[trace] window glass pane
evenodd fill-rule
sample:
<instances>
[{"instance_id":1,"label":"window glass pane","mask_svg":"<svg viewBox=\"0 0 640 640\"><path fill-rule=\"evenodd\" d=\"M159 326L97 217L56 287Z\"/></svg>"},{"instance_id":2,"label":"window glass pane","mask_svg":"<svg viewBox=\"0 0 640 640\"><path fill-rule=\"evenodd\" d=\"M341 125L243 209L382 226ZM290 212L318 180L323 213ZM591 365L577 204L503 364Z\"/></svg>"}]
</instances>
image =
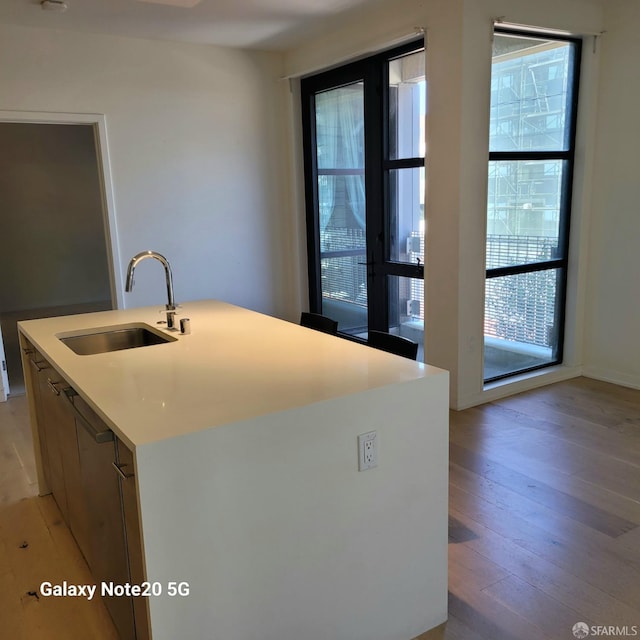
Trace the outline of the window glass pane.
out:
<instances>
[{"instance_id":1,"label":"window glass pane","mask_svg":"<svg viewBox=\"0 0 640 640\"><path fill-rule=\"evenodd\" d=\"M325 254L321 259L322 313L338 322L338 330L345 333L358 334L366 330L368 322L367 305L367 277L365 261L365 253L363 249L362 255L327 257L331 254Z\"/></svg>"},{"instance_id":2,"label":"window glass pane","mask_svg":"<svg viewBox=\"0 0 640 640\"><path fill-rule=\"evenodd\" d=\"M390 260L395 262L418 263L424 263L424 187L425 173L424 168L412 168L408 169L390 170L389 175L389 214Z\"/></svg>"},{"instance_id":3,"label":"window glass pane","mask_svg":"<svg viewBox=\"0 0 640 640\"><path fill-rule=\"evenodd\" d=\"M562 185L566 162L561 160L494 161L489 163L488 203L487 208L487 252L486 265L487 269L544 261L560 257L559 245Z\"/></svg>"},{"instance_id":4,"label":"window glass pane","mask_svg":"<svg viewBox=\"0 0 640 640\"><path fill-rule=\"evenodd\" d=\"M357 332L367 325L366 231L364 168L364 117L363 84L359 82L319 93L315 96L316 146L320 245L322 313L338 321L338 331Z\"/></svg>"},{"instance_id":5,"label":"window glass pane","mask_svg":"<svg viewBox=\"0 0 640 640\"><path fill-rule=\"evenodd\" d=\"M389 309L389 332L408 338L419 344L418 361L424 361L424 281L420 279L398 276L388 276Z\"/></svg>"},{"instance_id":6,"label":"window glass pane","mask_svg":"<svg viewBox=\"0 0 640 640\"><path fill-rule=\"evenodd\" d=\"M490 151L568 150L569 138L570 111L568 107L571 98L572 70L574 47L572 43L513 35L495 34L492 63L490 128Z\"/></svg>"},{"instance_id":7,"label":"window glass pane","mask_svg":"<svg viewBox=\"0 0 640 640\"><path fill-rule=\"evenodd\" d=\"M315 98L316 110L316 133L317 161L318 169L364 169L364 85L360 81L346 86L318 93Z\"/></svg>"},{"instance_id":8,"label":"window glass pane","mask_svg":"<svg viewBox=\"0 0 640 640\"><path fill-rule=\"evenodd\" d=\"M389 159L424 157L425 153L426 80L425 75L425 51L421 51L389 61Z\"/></svg>"},{"instance_id":9,"label":"window glass pane","mask_svg":"<svg viewBox=\"0 0 640 640\"><path fill-rule=\"evenodd\" d=\"M320 242L321 252L361 248L364 254L365 243L365 199L363 180L363 176L318 175L318 196L320 219Z\"/></svg>"},{"instance_id":10,"label":"window glass pane","mask_svg":"<svg viewBox=\"0 0 640 640\"><path fill-rule=\"evenodd\" d=\"M484 376L486 380L556 361L559 333L556 319L559 270L551 269L541 271L487 279L485 297L484 344Z\"/></svg>"}]
</instances>

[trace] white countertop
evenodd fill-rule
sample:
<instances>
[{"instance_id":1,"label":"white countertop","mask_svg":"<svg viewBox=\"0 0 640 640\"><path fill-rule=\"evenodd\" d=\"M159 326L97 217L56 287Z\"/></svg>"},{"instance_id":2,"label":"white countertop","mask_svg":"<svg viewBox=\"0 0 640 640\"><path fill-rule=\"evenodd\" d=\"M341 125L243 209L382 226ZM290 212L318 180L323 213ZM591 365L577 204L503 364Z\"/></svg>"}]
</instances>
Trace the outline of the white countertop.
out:
<instances>
[{"instance_id":1,"label":"white countertop","mask_svg":"<svg viewBox=\"0 0 640 640\"><path fill-rule=\"evenodd\" d=\"M94 355L77 355L55 336L61 334L122 324L142 322L157 328L157 321L164 319L164 308L159 306L31 320L18 323L20 330L122 439L132 448L145 444L367 390L442 373L440 369L398 357L355 343L218 301L197 301L183 304L176 319L191 318L191 335L170 334L178 339L169 343Z\"/></svg>"}]
</instances>

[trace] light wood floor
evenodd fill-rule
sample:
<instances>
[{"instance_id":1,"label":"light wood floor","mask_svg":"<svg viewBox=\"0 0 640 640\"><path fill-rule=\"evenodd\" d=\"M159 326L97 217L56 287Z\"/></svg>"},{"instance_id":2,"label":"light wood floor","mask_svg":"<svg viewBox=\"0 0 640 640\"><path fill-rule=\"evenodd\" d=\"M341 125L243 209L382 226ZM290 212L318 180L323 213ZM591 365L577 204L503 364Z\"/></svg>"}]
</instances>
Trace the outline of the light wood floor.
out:
<instances>
[{"instance_id":1,"label":"light wood floor","mask_svg":"<svg viewBox=\"0 0 640 640\"><path fill-rule=\"evenodd\" d=\"M32 443L25 396L15 396L0 405L0 638L15 640L118 640L118 635L104 606L98 597L89 602L86 598L44 597L38 596L42 581L60 584L65 580L70 584L94 584L88 567L51 496L38 497Z\"/></svg>"},{"instance_id":2,"label":"light wood floor","mask_svg":"<svg viewBox=\"0 0 640 640\"><path fill-rule=\"evenodd\" d=\"M583 378L578 378L451 415L449 587L449 623L420 636L419 640L558 640L574 638L570 628L580 620L590 625L637 626L640 638L640 392ZM45 578L90 583L88 571L51 498L35 498L35 476L24 399L17 397L0 407L0 636L15 639L115 640L116 636L105 610L97 601L51 600L30 596Z\"/></svg>"},{"instance_id":3,"label":"light wood floor","mask_svg":"<svg viewBox=\"0 0 640 640\"><path fill-rule=\"evenodd\" d=\"M580 620L589 625L635 626L640 637L640 392L584 378L578 378L451 415L450 476L449 623L421 636L419 640L553 640L573 638L572 626ZM626 637L618 632L607 637Z\"/></svg>"}]
</instances>

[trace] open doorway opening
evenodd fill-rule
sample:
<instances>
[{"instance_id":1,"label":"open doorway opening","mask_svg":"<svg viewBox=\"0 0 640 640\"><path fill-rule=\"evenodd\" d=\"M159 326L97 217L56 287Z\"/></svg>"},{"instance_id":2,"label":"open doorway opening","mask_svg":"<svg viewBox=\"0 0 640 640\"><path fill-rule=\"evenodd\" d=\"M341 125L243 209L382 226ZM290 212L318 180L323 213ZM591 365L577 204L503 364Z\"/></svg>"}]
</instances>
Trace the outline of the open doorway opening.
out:
<instances>
[{"instance_id":1,"label":"open doorway opening","mask_svg":"<svg viewBox=\"0 0 640 640\"><path fill-rule=\"evenodd\" d=\"M21 320L111 309L115 306L111 265L112 261L105 204L102 168L95 123L0 122L0 318L11 396L24 392L16 323Z\"/></svg>"}]
</instances>

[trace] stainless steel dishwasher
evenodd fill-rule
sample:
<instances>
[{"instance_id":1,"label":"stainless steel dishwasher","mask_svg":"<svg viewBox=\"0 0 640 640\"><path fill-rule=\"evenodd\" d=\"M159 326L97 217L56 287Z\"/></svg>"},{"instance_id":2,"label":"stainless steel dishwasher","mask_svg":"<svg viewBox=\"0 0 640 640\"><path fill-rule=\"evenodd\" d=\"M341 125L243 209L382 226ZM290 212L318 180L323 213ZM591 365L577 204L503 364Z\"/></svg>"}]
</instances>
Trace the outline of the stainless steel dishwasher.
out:
<instances>
[{"instance_id":1,"label":"stainless steel dishwasher","mask_svg":"<svg viewBox=\"0 0 640 640\"><path fill-rule=\"evenodd\" d=\"M87 518L88 536L87 548L83 551L100 592L102 582L123 585L130 582L130 575L124 522L120 481L113 467L116 457L116 451L114 434L95 413L83 399L69 388L65 393L75 419L80 467ZM103 596L103 600L113 620L122 640L136 640L132 597Z\"/></svg>"}]
</instances>

